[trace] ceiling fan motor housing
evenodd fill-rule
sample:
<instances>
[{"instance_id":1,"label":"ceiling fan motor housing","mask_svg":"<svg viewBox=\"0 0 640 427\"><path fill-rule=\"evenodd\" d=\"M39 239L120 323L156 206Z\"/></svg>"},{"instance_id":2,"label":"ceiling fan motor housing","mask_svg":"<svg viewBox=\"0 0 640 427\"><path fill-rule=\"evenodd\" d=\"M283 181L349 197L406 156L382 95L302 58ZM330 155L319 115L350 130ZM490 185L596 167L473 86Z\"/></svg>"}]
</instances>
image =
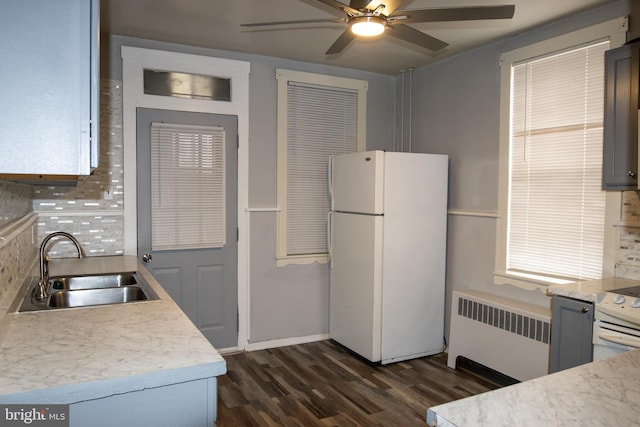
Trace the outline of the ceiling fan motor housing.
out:
<instances>
[{"instance_id":1,"label":"ceiling fan motor housing","mask_svg":"<svg viewBox=\"0 0 640 427\"><path fill-rule=\"evenodd\" d=\"M375 36L383 33L385 29L386 25L386 20L377 16L369 15L365 15L352 18L349 22L351 27L351 31L356 34L362 36Z\"/></svg>"}]
</instances>

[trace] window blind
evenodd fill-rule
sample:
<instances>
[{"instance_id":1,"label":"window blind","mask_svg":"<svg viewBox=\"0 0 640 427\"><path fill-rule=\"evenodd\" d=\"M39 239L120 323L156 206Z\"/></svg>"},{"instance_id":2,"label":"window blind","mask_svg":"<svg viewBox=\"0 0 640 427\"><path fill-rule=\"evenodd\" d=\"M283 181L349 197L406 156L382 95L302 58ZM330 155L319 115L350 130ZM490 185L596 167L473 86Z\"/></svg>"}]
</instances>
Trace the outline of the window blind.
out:
<instances>
[{"instance_id":1,"label":"window blind","mask_svg":"<svg viewBox=\"0 0 640 427\"><path fill-rule=\"evenodd\" d=\"M604 52L608 47L608 41L594 44L517 64L512 69L512 106L507 267L510 272L579 279L600 278L602 269L605 208L605 194L601 189L602 151L604 96Z\"/></svg>"},{"instance_id":2,"label":"window blind","mask_svg":"<svg viewBox=\"0 0 640 427\"><path fill-rule=\"evenodd\" d=\"M159 123L151 123L151 178L152 226L152 250L208 248L224 246L226 242L225 170L224 156L225 146L225 128Z\"/></svg>"},{"instance_id":3,"label":"window blind","mask_svg":"<svg viewBox=\"0 0 640 427\"><path fill-rule=\"evenodd\" d=\"M289 82L287 89L288 102L287 157L287 255L319 254L327 252L327 218L329 207L327 169L330 155L355 152L357 147L357 119L358 91L353 90L294 82Z\"/></svg>"}]
</instances>

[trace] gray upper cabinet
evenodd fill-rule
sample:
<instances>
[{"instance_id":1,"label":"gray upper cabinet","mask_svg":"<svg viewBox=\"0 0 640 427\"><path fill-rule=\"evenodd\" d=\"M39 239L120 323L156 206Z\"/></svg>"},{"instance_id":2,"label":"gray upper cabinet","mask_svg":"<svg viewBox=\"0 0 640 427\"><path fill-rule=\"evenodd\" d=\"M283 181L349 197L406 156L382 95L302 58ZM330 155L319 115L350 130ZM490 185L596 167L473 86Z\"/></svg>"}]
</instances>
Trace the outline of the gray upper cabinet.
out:
<instances>
[{"instance_id":1,"label":"gray upper cabinet","mask_svg":"<svg viewBox=\"0 0 640 427\"><path fill-rule=\"evenodd\" d=\"M604 146L603 161L603 190L631 190L638 189L638 110L639 104L638 89L640 54L640 42L606 51L605 82Z\"/></svg>"},{"instance_id":2,"label":"gray upper cabinet","mask_svg":"<svg viewBox=\"0 0 640 427\"><path fill-rule=\"evenodd\" d=\"M592 334L593 330L593 303L554 295L552 299L552 321L549 366L549 373L555 372L591 362L593 358Z\"/></svg>"},{"instance_id":3,"label":"gray upper cabinet","mask_svg":"<svg viewBox=\"0 0 640 427\"><path fill-rule=\"evenodd\" d=\"M99 13L99 0L3 0L0 16L0 148L0 174L77 175L87 175L98 165L99 110L99 71L98 67Z\"/></svg>"}]
</instances>

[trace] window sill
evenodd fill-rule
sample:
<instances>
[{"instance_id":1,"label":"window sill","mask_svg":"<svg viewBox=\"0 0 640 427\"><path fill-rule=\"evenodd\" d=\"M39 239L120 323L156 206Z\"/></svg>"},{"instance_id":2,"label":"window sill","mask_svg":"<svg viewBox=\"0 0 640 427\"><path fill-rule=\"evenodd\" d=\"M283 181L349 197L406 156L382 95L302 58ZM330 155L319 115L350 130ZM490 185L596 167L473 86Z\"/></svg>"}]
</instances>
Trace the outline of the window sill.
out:
<instances>
[{"instance_id":1,"label":"window sill","mask_svg":"<svg viewBox=\"0 0 640 427\"><path fill-rule=\"evenodd\" d=\"M613 223L614 228L615 227L622 228L640 228L640 222L636 221L618 221Z\"/></svg>"},{"instance_id":2,"label":"window sill","mask_svg":"<svg viewBox=\"0 0 640 427\"><path fill-rule=\"evenodd\" d=\"M314 254L310 255L286 256L276 256L276 267L283 267L289 265L307 265L315 263L323 264L327 264L329 260L328 254Z\"/></svg>"},{"instance_id":3,"label":"window sill","mask_svg":"<svg viewBox=\"0 0 640 427\"><path fill-rule=\"evenodd\" d=\"M573 283L578 280L573 280L553 278L522 273L504 272L494 272L494 284L501 285L510 285L527 290L541 290L545 291L547 287L553 285Z\"/></svg>"}]
</instances>

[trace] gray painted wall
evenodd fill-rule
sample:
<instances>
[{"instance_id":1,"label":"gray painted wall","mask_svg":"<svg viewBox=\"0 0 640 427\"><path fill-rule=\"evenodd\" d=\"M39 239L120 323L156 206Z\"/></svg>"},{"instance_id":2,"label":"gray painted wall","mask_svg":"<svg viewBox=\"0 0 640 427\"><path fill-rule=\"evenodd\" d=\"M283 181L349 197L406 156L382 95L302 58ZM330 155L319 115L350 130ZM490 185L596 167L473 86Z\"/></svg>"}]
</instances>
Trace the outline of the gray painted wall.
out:
<instances>
[{"instance_id":1,"label":"gray painted wall","mask_svg":"<svg viewBox=\"0 0 640 427\"><path fill-rule=\"evenodd\" d=\"M276 102L277 86L274 69L281 68L368 80L367 109L367 148L393 150L394 140L395 80L389 76L341 68L323 66L268 57L191 47L118 36L103 37L103 49L102 64L103 78L122 80L122 68L120 46L125 45L242 60L251 62L250 91L249 208L276 208ZM326 264L314 264L306 266L289 266L279 268L275 266L276 232L276 214L271 212L255 212L250 214L250 342L255 342L328 333L328 270Z\"/></svg>"},{"instance_id":2,"label":"gray painted wall","mask_svg":"<svg viewBox=\"0 0 640 427\"><path fill-rule=\"evenodd\" d=\"M504 52L611 19L630 14L630 3L625 0L545 26L415 71L413 78L412 151L448 154L450 158L449 208L454 210L496 212L498 207L499 104L499 56ZM548 298L539 291L526 291L509 286L493 286L494 259L496 240L495 218L449 215L446 318L448 331L449 310L452 290L472 288L545 306L549 304Z\"/></svg>"}]
</instances>

